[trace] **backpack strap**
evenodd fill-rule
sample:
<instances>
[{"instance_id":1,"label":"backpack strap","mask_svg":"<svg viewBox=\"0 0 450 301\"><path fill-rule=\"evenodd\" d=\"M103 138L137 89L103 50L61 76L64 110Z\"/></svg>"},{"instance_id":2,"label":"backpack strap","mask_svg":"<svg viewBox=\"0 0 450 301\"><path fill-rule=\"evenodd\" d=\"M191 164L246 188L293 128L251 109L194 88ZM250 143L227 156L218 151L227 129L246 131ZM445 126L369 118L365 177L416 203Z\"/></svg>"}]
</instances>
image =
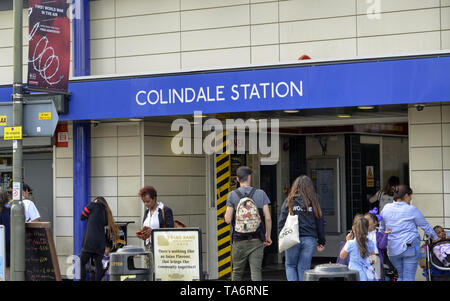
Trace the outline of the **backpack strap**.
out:
<instances>
[{"instance_id":1,"label":"backpack strap","mask_svg":"<svg viewBox=\"0 0 450 301\"><path fill-rule=\"evenodd\" d=\"M239 199L241 199L246 196L252 199L253 195L257 189L254 187L252 187L252 189L249 194L242 194L242 192L237 189L233 191L238 195Z\"/></svg>"}]
</instances>

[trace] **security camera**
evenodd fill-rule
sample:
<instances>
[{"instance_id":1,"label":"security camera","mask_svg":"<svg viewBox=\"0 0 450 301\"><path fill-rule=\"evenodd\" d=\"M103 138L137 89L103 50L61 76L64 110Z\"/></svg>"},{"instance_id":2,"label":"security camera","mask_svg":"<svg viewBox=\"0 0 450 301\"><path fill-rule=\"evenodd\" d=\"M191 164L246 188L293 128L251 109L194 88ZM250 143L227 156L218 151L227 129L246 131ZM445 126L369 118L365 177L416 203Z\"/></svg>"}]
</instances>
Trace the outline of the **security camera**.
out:
<instances>
[{"instance_id":1,"label":"security camera","mask_svg":"<svg viewBox=\"0 0 450 301\"><path fill-rule=\"evenodd\" d=\"M424 107L425 106L418 104L420 105L417 105L415 106L417 111L420 111L418 112L423 111Z\"/></svg>"}]
</instances>

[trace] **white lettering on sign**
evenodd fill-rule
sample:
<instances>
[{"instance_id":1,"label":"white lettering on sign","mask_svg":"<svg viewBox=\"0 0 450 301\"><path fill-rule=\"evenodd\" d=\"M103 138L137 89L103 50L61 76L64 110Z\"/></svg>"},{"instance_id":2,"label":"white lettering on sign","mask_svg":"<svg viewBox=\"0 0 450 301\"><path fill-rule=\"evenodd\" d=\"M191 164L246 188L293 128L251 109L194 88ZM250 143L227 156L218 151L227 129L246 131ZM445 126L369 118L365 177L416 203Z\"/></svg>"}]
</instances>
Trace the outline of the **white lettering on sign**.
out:
<instances>
[{"instance_id":1,"label":"white lettering on sign","mask_svg":"<svg viewBox=\"0 0 450 301\"><path fill-rule=\"evenodd\" d=\"M279 99L298 97L303 97L303 81L296 82L292 81L286 82L275 82L234 84L228 87L223 85L202 87L196 88L186 87L178 89L171 88L167 89L159 89L141 90L136 93L135 100L138 105L143 106L148 104L152 105L161 104L174 104L178 103L185 104L203 102L215 102L226 101L225 92L228 90L231 100L236 101Z\"/></svg>"}]
</instances>

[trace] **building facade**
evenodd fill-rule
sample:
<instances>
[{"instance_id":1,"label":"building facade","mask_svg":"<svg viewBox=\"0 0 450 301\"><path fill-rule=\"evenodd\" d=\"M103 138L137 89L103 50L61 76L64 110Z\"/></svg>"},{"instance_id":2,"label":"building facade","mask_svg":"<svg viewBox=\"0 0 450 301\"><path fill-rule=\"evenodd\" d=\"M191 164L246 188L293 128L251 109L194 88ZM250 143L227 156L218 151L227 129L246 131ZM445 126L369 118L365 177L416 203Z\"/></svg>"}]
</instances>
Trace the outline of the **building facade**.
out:
<instances>
[{"instance_id":1,"label":"building facade","mask_svg":"<svg viewBox=\"0 0 450 301\"><path fill-rule=\"evenodd\" d=\"M194 0L90 0L90 76L71 78L70 90L89 82L95 83L84 90L117 107L129 100L118 97L104 100L105 95L95 88L97 83L122 79L162 77L168 82L171 76L184 76L240 70L268 70L280 67L331 65L330 69L358 62L425 60L429 57L436 60L436 64L447 64L450 51L450 0L421 1L417 0L376 0L369 3L363 0L295 0L283 1L243 0L212 1ZM251 166L255 171L255 185L271 192L273 217L277 216L287 191L296 175L313 172L315 162L322 156L334 161L336 196L330 210L327 252L316 256L335 257L353 214L367 210L367 196L383 186L389 176L396 175L414 189L414 204L423 212L430 224L450 227L450 94L445 86L450 84L450 77L435 79L439 99L423 98L419 94L416 99L368 103L380 109L367 113L358 110L349 114L345 108L352 105L352 98L347 105L337 101L322 111L313 105L307 108L307 114L285 112L282 107L266 108L267 114L258 114L257 108L236 110L232 109L206 112L206 117L243 118L276 118L280 119L279 162L271 167L261 165L261 155L248 155L231 158ZM193 114L193 110L174 114L169 111L101 117L106 108L93 103L90 108L83 104L86 118L70 117L76 107L77 95L73 92L68 116L59 118L68 124L69 143L67 147L56 147L51 139L27 140L30 146L25 155L40 168L52 166L52 175L46 183L37 182L38 177L25 169L25 178L36 191L35 198L39 209L52 208L47 217L52 223L61 271L69 277L74 251L74 206L74 169L76 165L74 145L73 123L88 122L90 127L90 197L105 196L117 220L134 221L129 227L129 244L143 244L134 234L141 227L144 208L137 194L141 187L148 184L157 187L158 199L174 209L175 217L191 227L201 227L202 233L204 270L213 278L220 278L230 259L221 248L221 233L218 229L215 169L215 158L206 154L174 154L171 147L172 139L178 132L170 130L173 119ZM12 82L12 23L12 11L7 1L1 1L0 22L0 88L8 89ZM366 166L376 167L374 185L364 185ZM28 50L25 39L28 35L27 13L24 9L24 55ZM281 262L281 255L272 249L267 257L270 262ZM374 91L388 87L388 83L364 83ZM2 142L5 167L9 164L8 143ZM402 127L393 133L379 127L383 124ZM39 196L40 191L52 190L51 197ZM298 61L302 55L311 56L311 61ZM323 83L316 88L327 88ZM391 68L403 68L394 64Z\"/></svg>"}]
</instances>

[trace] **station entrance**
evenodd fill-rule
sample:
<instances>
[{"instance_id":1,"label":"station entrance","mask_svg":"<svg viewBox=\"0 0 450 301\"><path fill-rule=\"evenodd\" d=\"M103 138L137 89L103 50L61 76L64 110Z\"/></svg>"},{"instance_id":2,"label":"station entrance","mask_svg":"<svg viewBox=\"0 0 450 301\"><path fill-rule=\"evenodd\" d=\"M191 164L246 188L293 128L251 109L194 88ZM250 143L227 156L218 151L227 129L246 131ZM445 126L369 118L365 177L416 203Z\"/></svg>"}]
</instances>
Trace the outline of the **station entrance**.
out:
<instances>
[{"instance_id":1,"label":"station entrance","mask_svg":"<svg viewBox=\"0 0 450 301\"><path fill-rule=\"evenodd\" d=\"M273 245L265 249L264 265L278 264L284 262L283 255L278 253L277 233L278 219L283 201L287 198L292 184L297 177L303 174L307 175L312 179L319 197L321 208L324 215L327 245L324 252L316 252L314 256L335 260L338 253L339 245L351 227L354 214L365 213L378 206L378 202L370 203L369 199L385 186L389 177L394 176L398 177L401 183L409 184L408 118L407 105L403 106L385 106L366 108L342 108L288 112L263 112L235 115L231 118L253 119L258 120L278 118L280 126L279 131L279 160L274 164L261 164L261 156L249 154L231 154L232 171L241 165L249 165L254 171L253 186L263 189L271 199L272 235ZM230 191L237 187L232 175Z\"/></svg>"}]
</instances>

